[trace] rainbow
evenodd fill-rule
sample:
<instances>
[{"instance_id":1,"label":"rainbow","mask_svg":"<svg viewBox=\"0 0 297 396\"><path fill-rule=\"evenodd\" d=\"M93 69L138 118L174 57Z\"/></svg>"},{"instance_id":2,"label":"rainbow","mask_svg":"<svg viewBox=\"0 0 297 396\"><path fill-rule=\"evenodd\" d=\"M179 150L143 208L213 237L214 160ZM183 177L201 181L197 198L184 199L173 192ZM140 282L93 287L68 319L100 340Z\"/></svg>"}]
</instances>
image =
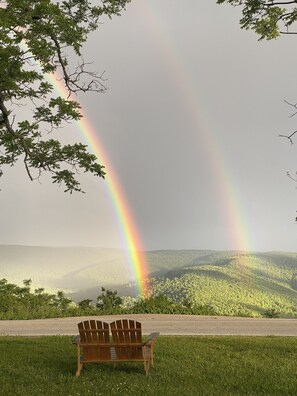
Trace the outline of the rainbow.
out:
<instances>
[{"instance_id":1,"label":"rainbow","mask_svg":"<svg viewBox=\"0 0 297 396\"><path fill-rule=\"evenodd\" d=\"M235 185L232 182L232 175L231 168L218 137L211 127L210 121L206 119L206 112L199 98L198 90L184 61L182 57L165 27L167 23L160 18L157 10L152 2L142 1L140 6L140 10L142 14L143 24L147 24L149 30L154 38L156 45L159 46L160 54L168 66L168 72L171 73L173 82L180 91L180 97L182 97L196 131L198 144L198 137L203 140L203 144L208 155L209 161L208 165L211 169L216 186L219 192L219 198L222 204L222 211L225 219L226 229L226 233L229 238L229 244L233 250L244 251L251 250L252 243L248 231L248 226L244 217L244 212L240 204L240 197Z\"/></svg>"},{"instance_id":2,"label":"rainbow","mask_svg":"<svg viewBox=\"0 0 297 396\"><path fill-rule=\"evenodd\" d=\"M131 211L127 202L125 196L107 153L100 141L98 135L98 131L96 131L89 120L86 112L81 112L82 116L80 120L75 121L85 141L96 156L105 167L106 173L105 178L107 190L113 205L127 251L129 269L135 281L137 291L140 296L148 296L148 267L144 251L139 234L135 225ZM71 99L68 91L62 80L55 74L47 74L46 77L53 87L57 94L66 99ZM26 43L22 41L21 46L26 50L28 50ZM78 101L76 97L74 100Z\"/></svg>"},{"instance_id":3,"label":"rainbow","mask_svg":"<svg viewBox=\"0 0 297 396\"><path fill-rule=\"evenodd\" d=\"M131 270L135 280L138 294L145 297L148 293L146 280L148 275L147 264L139 234L134 223L133 217L117 176L106 151L99 140L98 133L91 124L85 111L81 113L83 117L76 122L81 134L91 150L105 167L106 171L105 179L108 192L114 207L128 254L129 269ZM63 80L59 79L55 74L47 75L48 80L53 86L55 90L62 98L69 98L69 93L63 83Z\"/></svg>"}]
</instances>

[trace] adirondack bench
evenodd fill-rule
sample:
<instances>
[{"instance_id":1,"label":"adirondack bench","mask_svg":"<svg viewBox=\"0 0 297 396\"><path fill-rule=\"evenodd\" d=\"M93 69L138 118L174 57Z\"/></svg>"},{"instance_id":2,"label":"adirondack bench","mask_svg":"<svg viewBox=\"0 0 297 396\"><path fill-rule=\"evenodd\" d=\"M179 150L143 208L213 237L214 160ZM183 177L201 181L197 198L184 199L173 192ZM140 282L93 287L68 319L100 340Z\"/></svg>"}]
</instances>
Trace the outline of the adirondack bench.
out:
<instances>
[{"instance_id":1,"label":"adirondack bench","mask_svg":"<svg viewBox=\"0 0 297 396\"><path fill-rule=\"evenodd\" d=\"M122 319L114 321L109 325L108 323L96 320L89 320L78 323L79 336L75 336L72 341L77 345L77 367L76 376L79 376L84 363L101 362L110 362L115 364L121 362L143 362L146 376L150 366L154 366L153 352L155 341L159 333L152 333L144 342L142 338L141 323L133 320Z\"/></svg>"}]
</instances>

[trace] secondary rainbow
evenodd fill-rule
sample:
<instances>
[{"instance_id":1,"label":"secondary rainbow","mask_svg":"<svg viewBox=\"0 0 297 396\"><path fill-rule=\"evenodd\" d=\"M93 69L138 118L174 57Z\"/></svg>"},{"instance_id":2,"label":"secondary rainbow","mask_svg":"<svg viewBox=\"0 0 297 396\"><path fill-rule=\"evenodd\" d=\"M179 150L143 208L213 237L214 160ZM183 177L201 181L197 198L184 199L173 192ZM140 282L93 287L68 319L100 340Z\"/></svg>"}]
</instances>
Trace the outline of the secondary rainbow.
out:
<instances>
[{"instance_id":1,"label":"secondary rainbow","mask_svg":"<svg viewBox=\"0 0 297 396\"><path fill-rule=\"evenodd\" d=\"M83 117L79 120L76 123L85 141L96 156L100 159L100 163L105 166L106 174L105 178L107 189L113 204L127 250L130 269L134 275L138 293L144 296L147 294L147 284L146 280L148 275L146 259L140 237L135 225L132 214L122 189L107 153L100 141L98 135L88 118L86 112L81 112ZM63 98L67 98L69 94L62 81L57 78L56 75L49 75L48 80L53 86L56 92Z\"/></svg>"},{"instance_id":2,"label":"secondary rainbow","mask_svg":"<svg viewBox=\"0 0 297 396\"><path fill-rule=\"evenodd\" d=\"M203 143L209 155L209 161L208 165L212 170L213 178L216 182L222 204L222 207L228 230L225 232L229 234L230 244L234 250L247 251L251 249L252 242L248 232L248 228L244 214L240 204L240 198L235 186L232 182L232 175L229 164L218 137L212 129L210 123L206 116L207 113L203 107L199 97L199 93L182 57L165 27L167 22L161 19L158 14L157 10L152 2L142 1L140 7L144 24L146 23L150 32L160 49L160 56L163 56L165 61L168 66L168 71L172 76L172 80L180 92L189 114L196 129L197 133L203 139Z\"/></svg>"}]
</instances>

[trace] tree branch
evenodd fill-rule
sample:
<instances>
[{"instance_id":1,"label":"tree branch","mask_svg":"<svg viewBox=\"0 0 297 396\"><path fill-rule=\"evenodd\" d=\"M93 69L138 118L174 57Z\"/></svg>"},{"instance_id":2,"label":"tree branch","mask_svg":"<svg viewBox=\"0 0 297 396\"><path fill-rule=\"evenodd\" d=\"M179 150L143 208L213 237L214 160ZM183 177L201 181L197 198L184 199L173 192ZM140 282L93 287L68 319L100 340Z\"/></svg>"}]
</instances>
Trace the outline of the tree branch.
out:
<instances>
[{"instance_id":1,"label":"tree branch","mask_svg":"<svg viewBox=\"0 0 297 396\"><path fill-rule=\"evenodd\" d=\"M264 6L267 7L272 7L277 5L281 5L296 4L297 2L297 0L291 0L291 1L275 2L265 3Z\"/></svg>"},{"instance_id":2,"label":"tree branch","mask_svg":"<svg viewBox=\"0 0 297 396\"><path fill-rule=\"evenodd\" d=\"M295 108L296 110L296 112L294 113L289 116L290 118L295 116L297 114L297 103L293 104L289 102L286 100L283 101L290 106Z\"/></svg>"},{"instance_id":3,"label":"tree branch","mask_svg":"<svg viewBox=\"0 0 297 396\"><path fill-rule=\"evenodd\" d=\"M282 31L280 31L280 34L287 35L296 35L297 33L297 32L292 32L286 31L288 32Z\"/></svg>"},{"instance_id":4,"label":"tree branch","mask_svg":"<svg viewBox=\"0 0 297 396\"><path fill-rule=\"evenodd\" d=\"M288 139L292 145L293 144L295 143L293 142L292 138L297 132L297 130L295 131L290 135L285 135L279 134L279 137L283 137Z\"/></svg>"},{"instance_id":5,"label":"tree branch","mask_svg":"<svg viewBox=\"0 0 297 396\"><path fill-rule=\"evenodd\" d=\"M69 92L68 99L71 95L73 93L81 91L86 92L90 91L95 92L103 92L107 89L100 81L104 73L101 74L101 76L97 77L97 73L92 72L88 72L83 69L86 64L84 61L80 64L73 73L69 74L65 66L62 53L60 44L57 39L57 38L52 35L51 34L51 38L55 45L57 53L58 60L60 65L62 69L63 79L67 88ZM80 77L85 74L94 78L88 83L83 83L82 85L78 84Z\"/></svg>"},{"instance_id":6,"label":"tree branch","mask_svg":"<svg viewBox=\"0 0 297 396\"><path fill-rule=\"evenodd\" d=\"M24 157L24 162L26 171L31 181L33 181L33 177L32 176L27 162L28 158L30 155L30 151L25 142L23 138L14 131L9 120L9 116L10 112L9 111L6 107L4 103L3 99L0 95L0 109L2 113L3 122L5 125L7 131L15 140L19 140L23 148L25 154Z\"/></svg>"}]
</instances>

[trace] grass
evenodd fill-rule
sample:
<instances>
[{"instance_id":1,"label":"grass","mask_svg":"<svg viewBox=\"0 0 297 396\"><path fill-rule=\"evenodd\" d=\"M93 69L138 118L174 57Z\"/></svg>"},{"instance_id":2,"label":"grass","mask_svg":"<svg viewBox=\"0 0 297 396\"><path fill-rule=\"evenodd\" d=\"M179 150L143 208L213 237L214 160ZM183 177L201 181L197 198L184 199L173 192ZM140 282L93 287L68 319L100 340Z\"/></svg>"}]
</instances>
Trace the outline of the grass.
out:
<instances>
[{"instance_id":1,"label":"grass","mask_svg":"<svg viewBox=\"0 0 297 396\"><path fill-rule=\"evenodd\" d=\"M0 337L0 395L42 396L55 395L71 396L100 395L133 395L161 395L191 395L195 396L212 395L263 395L276 396L297 394L297 339L292 337L160 337L157 341L155 352L155 368L150 370L149 376L145 377L142 366L138 364L120 364L115 367L108 364L91 364L84 366L80 379L74 376L76 368L76 350L68 337L38 337L34 338L12 337Z\"/></svg>"}]
</instances>

